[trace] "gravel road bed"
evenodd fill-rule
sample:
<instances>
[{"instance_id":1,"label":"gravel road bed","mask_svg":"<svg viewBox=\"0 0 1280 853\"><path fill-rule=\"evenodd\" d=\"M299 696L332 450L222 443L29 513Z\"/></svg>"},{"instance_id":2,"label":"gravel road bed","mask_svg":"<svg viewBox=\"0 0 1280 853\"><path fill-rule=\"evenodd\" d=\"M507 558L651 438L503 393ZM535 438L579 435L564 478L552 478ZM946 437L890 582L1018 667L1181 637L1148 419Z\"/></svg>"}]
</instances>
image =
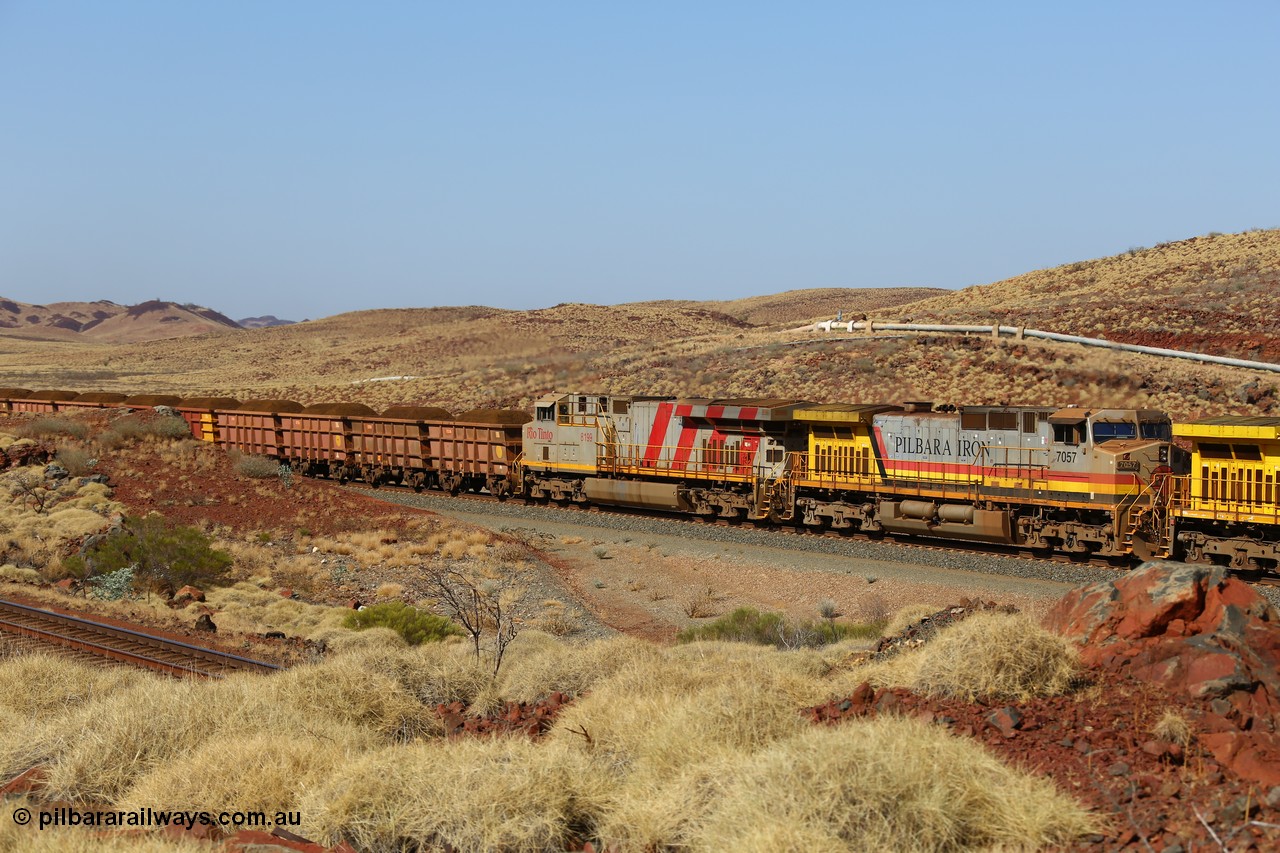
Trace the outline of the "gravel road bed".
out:
<instances>
[{"instance_id":1,"label":"gravel road bed","mask_svg":"<svg viewBox=\"0 0 1280 853\"><path fill-rule=\"evenodd\" d=\"M880 564L904 564L911 567L932 567L951 571L972 572L1075 586L1114 578L1119 570L1023 558L1006 557L994 554L912 547L897 543L839 539L814 535L788 535L776 531L731 527L611 512L597 512L526 505L517 499L499 503L461 500L440 495L381 490L362 490L371 497L460 517L469 516L475 519L501 519L509 527L531 526L536 529L565 525L588 527L633 536L671 536L686 540L843 557ZM1257 585L1257 589L1274 604L1280 607L1280 587Z\"/></svg>"},{"instance_id":2,"label":"gravel road bed","mask_svg":"<svg viewBox=\"0 0 1280 853\"><path fill-rule=\"evenodd\" d=\"M610 512L596 512L525 505L517 500L495 503L461 500L435 495L383 490L362 490L371 497L459 517L468 516L509 520L508 526L574 525L633 535L675 536L684 539L762 548L830 555L880 563L899 563L958 571L1005 575L1010 577L1077 585L1113 578L1116 570L986 554L912 547L893 543L848 540L812 535L786 534L776 531L729 527Z\"/></svg>"},{"instance_id":3,"label":"gravel road bed","mask_svg":"<svg viewBox=\"0 0 1280 853\"><path fill-rule=\"evenodd\" d=\"M623 573L609 582L626 580L623 567L654 560L651 555L677 550L700 565L696 580L727 589L735 586L750 597L733 603L789 605L798 613L817 587L853 610L866 595L859 585L879 578L887 582L875 586L891 608L918 601L946 604L963 597L993 598L1039 612L1072 587L1115 578L1121 570L979 553L777 532L610 512L596 512L527 505L517 500L495 503L389 490L362 490L371 497L435 512L470 523L540 541L572 563L575 550L579 564L597 562L590 555L591 545L606 545L611 560L584 567L595 583L576 585L574 598L585 601L588 609L606 614L611 606L624 606L621 601L600 601L596 578L606 564ZM659 606L648 604L643 606L676 626L691 624L674 608L661 615ZM1280 605L1280 587L1258 587L1275 604ZM570 541L583 536L590 541L577 548L560 548L558 540ZM839 576L826 582L812 583L815 572Z\"/></svg>"}]
</instances>

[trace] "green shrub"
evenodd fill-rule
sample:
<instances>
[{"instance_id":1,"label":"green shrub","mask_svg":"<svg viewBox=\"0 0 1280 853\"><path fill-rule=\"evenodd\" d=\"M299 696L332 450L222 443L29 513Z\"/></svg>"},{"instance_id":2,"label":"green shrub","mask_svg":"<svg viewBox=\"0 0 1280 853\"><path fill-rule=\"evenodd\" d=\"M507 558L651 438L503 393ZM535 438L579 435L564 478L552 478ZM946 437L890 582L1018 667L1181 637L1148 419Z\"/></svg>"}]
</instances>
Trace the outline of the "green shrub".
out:
<instances>
[{"instance_id":1,"label":"green shrub","mask_svg":"<svg viewBox=\"0 0 1280 853\"><path fill-rule=\"evenodd\" d=\"M743 642L774 646L780 648L814 647L849 639L867 639L879 636L878 625L830 621L820 622L806 621L792 624L780 613L762 613L754 608L742 607L707 624L686 629L678 634L678 641L684 643L708 640Z\"/></svg>"},{"instance_id":2,"label":"green shrub","mask_svg":"<svg viewBox=\"0 0 1280 853\"><path fill-rule=\"evenodd\" d=\"M85 584L87 594L101 600L117 601L126 597L135 589L135 571L133 566L126 567L90 578Z\"/></svg>"},{"instance_id":3,"label":"green shrub","mask_svg":"<svg viewBox=\"0 0 1280 853\"><path fill-rule=\"evenodd\" d=\"M394 601L373 605L351 613L344 619L344 627L358 630L379 627L389 628L395 631L410 645L417 645L426 642L437 642L449 636L462 636L463 632L447 618L419 610L400 601Z\"/></svg>"},{"instance_id":4,"label":"green shrub","mask_svg":"<svg viewBox=\"0 0 1280 853\"><path fill-rule=\"evenodd\" d=\"M171 524L161 517L153 514L144 518L126 518L122 527L91 547L83 557L75 556L66 558L62 563L68 572L87 580L132 566L136 585L171 594L186 583L200 586L215 585L223 582L232 563L231 556L212 547L209 539L196 528Z\"/></svg>"},{"instance_id":5,"label":"green shrub","mask_svg":"<svg viewBox=\"0 0 1280 853\"><path fill-rule=\"evenodd\" d=\"M84 423L61 417L40 417L17 429L18 433L27 437L41 437L64 436L83 440L89 433L89 427Z\"/></svg>"}]
</instances>

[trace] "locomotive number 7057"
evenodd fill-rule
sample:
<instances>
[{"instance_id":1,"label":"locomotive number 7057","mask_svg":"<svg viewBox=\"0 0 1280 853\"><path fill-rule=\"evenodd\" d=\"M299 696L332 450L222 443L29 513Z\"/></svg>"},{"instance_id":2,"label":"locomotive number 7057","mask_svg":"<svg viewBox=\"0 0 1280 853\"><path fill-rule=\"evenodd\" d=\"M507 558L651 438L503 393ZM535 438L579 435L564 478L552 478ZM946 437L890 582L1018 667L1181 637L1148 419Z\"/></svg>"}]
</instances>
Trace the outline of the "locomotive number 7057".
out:
<instances>
[{"instance_id":1,"label":"locomotive number 7057","mask_svg":"<svg viewBox=\"0 0 1280 853\"><path fill-rule=\"evenodd\" d=\"M1074 463L1078 454L1078 451L1056 451L1056 462Z\"/></svg>"}]
</instances>

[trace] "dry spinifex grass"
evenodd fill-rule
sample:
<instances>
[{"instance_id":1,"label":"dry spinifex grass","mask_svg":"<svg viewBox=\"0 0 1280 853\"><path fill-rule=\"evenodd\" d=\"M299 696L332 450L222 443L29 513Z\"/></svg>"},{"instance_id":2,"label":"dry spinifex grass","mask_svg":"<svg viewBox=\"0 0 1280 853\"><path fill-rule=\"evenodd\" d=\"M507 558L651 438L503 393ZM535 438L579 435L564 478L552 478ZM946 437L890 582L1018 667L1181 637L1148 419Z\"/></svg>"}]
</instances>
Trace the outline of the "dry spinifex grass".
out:
<instances>
[{"instance_id":1,"label":"dry spinifex grass","mask_svg":"<svg viewBox=\"0 0 1280 853\"><path fill-rule=\"evenodd\" d=\"M389 850L448 842L463 849L544 849L589 837L628 849L777 849L804 843L920 850L1063 844L1094 824L1080 808L1045 782L999 764L977 744L910 721L887 719L815 731L797 712L871 671L839 669L840 649L793 652L730 643L696 643L668 649L625 637L572 648L535 631L521 633L497 681L460 643L407 648L391 631L333 634L333 658L272 676L237 676L217 684L176 683L144 675L88 675L77 664L54 678L47 694L22 700L22 682L34 665L0 660L0 713L31 720L25 727L0 727L0 776L40 763L47 765L51 795L74 802L202 807L302 809L306 835L329 841L347 837L362 849ZM553 689L578 695L543 741L497 738L444 741L435 703L459 701L490 709L505 699L532 700ZM1028 652L1011 634L1011 624L981 627L992 649L973 648L954 625L940 634L938 660L928 659L928 644L896 676L920 678L961 652L1030 680L1047 678L1044 665L1010 666ZM1045 685L1011 685L986 679L1013 693L1043 692ZM890 682L895 672L883 665L877 678Z\"/></svg>"}]
</instances>

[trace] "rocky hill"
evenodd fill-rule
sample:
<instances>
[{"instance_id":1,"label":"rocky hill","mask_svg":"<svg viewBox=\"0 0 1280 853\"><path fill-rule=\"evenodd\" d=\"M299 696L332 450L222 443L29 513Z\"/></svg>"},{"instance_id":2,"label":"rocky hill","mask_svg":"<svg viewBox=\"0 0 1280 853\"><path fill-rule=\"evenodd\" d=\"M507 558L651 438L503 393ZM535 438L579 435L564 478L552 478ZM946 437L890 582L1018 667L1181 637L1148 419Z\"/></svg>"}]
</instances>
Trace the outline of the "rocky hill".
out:
<instances>
[{"instance_id":1,"label":"rocky hill","mask_svg":"<svg viewBox=\"0 0 1280 853\"><path fill-rule=\"evenodd\" d=\"M638 305L658 306L665 305L690 307L725 314L752 326L771 327L786 327L816 319L830 319L841 313L846 319L951 293L943 288L823 288L805 289L725 301L639 303Z\"/></svg>"},{"instance_id":2,"label":"rocky hill","mask_svg":"<svg viewBox=\"0 0 1280 853\"><path fill-rule=\"evenodd\" d=\"M732 301L666 301L609 306L566 304L524 312L479 306L361 311L293 325L243 331L226 326L181 339L142 341L125 337L102 341L66 330L0 352L0 384L24 387L284 398L307 402L356 400L376 407L402 403L438 405L458 411L479 406L526 407L542 395L580 389L605 393L743 397L770 396L820 401L891 402L912 399L962 404L1075 405L1160 408L1179 418L1227 414L1272 415L1280 398L1280 376L1265 373L1037 341L993 341L984 336L814 333L797 329L840 312L846 317L1004 323L1280 362L1280 337L1269 320L1279 308L1280 230L1195 238L1110 258L1081 262L951 293L928 289L804 290ZM120 312L109 303L90 303L94 310Z\"/></svg>"},{"instance_id":3,"label":"rocky hill","mask_svg":"<svg viewBox=\"0 0 1280 853\"><path fill-rule=\"evenodd\" d=\"M1213 234L1128 251L1112 257L1077 262L943 295L913 305L908 309L915 321L1006 323L1146 345L1184 349L1273 362L1280 361L1280 334L1273 320L1280 311L1280 230L1258 230L1235 234Z\"/></svg>"},{"instance_id":4,"label":"rocky hill","mask_svg":"<svg viewBox=\"0 0 1280 853\"><path fill-rule=\"evenodd\" d=\"M0 335L50 341L84 340L102 343L128 343L205 334L209 332L240 328L239 324L218 312L196 305L153 300L132 306L125 306L104 300L92 302L62 302L37 306L0 298Z\"/></svg>"},{"instance_id":5,"label":"rocky hill","mask_svg":"<svg viewBox=\"0 0 1280 853\"><path fill-rule=\"evenodd\" d=\"M287 325L293 325L296 321L277 318L273 315L263 315L263 316L244 318L236 321L239 326L246 329L263 328Z\"/></svg>"}]
</instances>

